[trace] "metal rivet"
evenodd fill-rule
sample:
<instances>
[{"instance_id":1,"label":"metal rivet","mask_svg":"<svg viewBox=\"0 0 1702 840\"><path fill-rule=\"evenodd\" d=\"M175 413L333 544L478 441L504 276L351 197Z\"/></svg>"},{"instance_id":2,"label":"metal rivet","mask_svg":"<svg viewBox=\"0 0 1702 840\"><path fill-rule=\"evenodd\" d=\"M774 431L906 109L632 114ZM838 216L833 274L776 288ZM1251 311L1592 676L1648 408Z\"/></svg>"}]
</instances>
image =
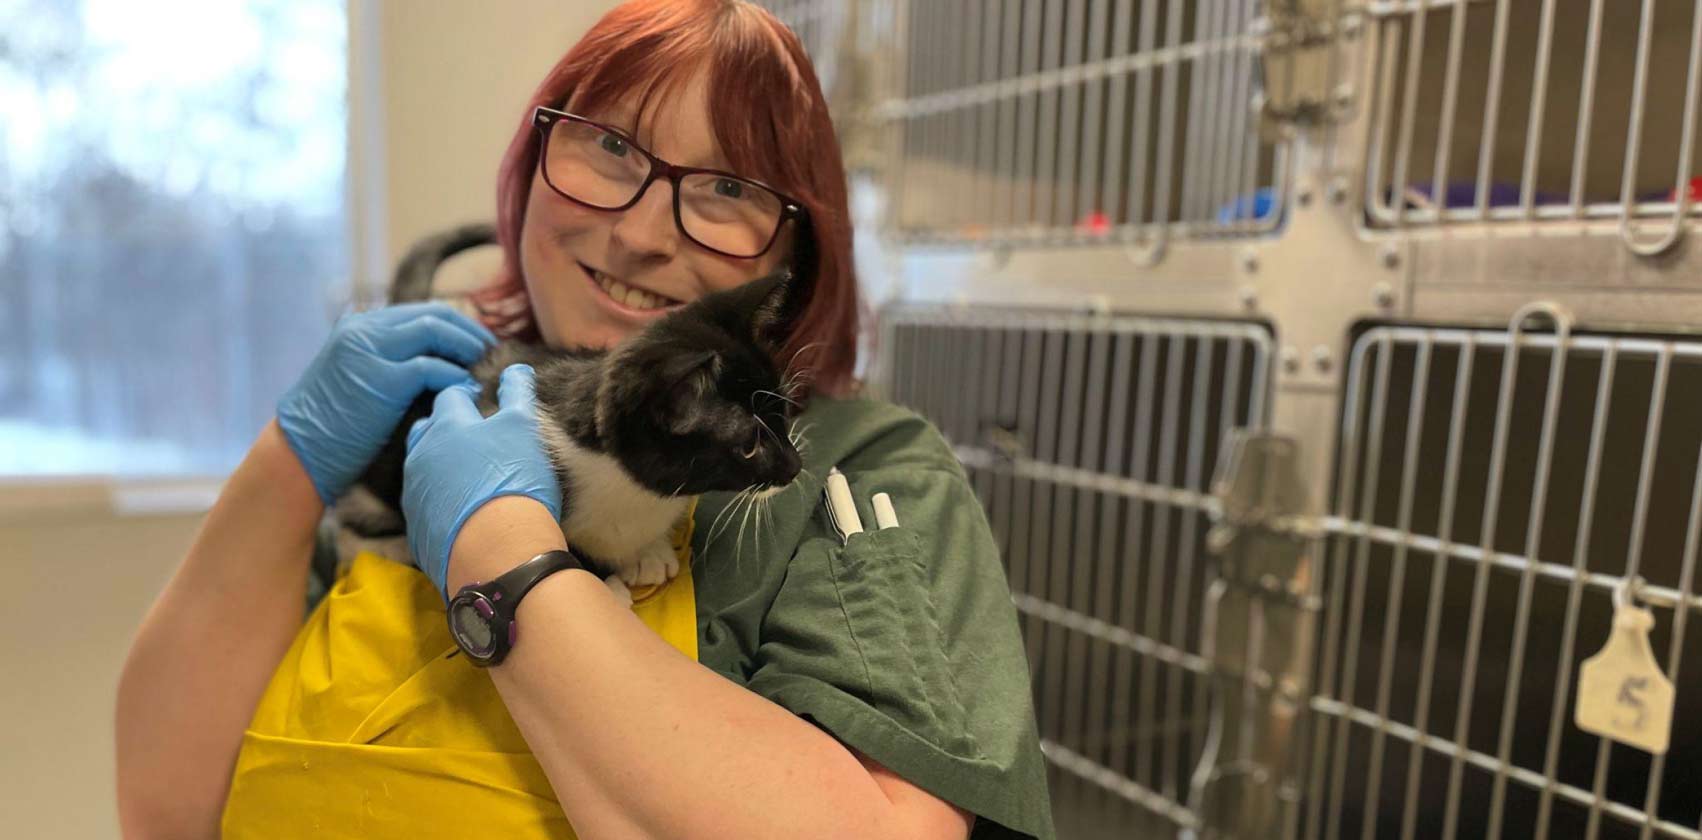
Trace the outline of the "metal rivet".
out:
<instances>
[{"instance_id":1,"label":"metal rivet","mask_svg":"<svg viewBox=\"0 0 1702 840\"><path fill-rule=\"evenodd\" d=\"M1283 368L1287 373L1297 373L1300 369L1300 355L1298 350L1292 346L1284 346L1280 352L1280 356Z\"/></svg>"},{"instance_id":2,"label":"metal rivet","mask_svg":"<svg viewBox=\"0 0 1702 840\"><path fill-rule=\"evenodd\" d=\"M1296 200L1299 207L1309 207L1313 199L1313 192L1309 189L1301 189L1296 196Z\"/></svg>"},{"instance_id":3,"label":"metal rivet","mask_svg":"<svg viewBox=\"0 0 1702 840\"><path fill-rule=\"evenodd\" d=\"M1327 346L1321 345L1314 347L1311 353L1312 364L1317 371L1321 373L1325 373L1329 372L1332 362L1330 349Z\"/></svg>"},{"instance_id":4,"label":"metal rivet","mask_svg":"<svg viewBox=\"0 0 1702 840\"><path fill-rule=\"evenodd\" d=\"M1387 283L1377 283L1372 290L1372 298L1374 305L1380 309L1389 309L1394 305L1395 299L1394 289Z\"/></svg>"},{"instance_id":5,"label":"metal rivet","mask_svg":"<svg viewBox=\"0 0 1702 840\"><path fill-rule=\"evenodd\" d=\"M1243 285L1238 292L1239 299L1244 308L1249 310L1253 310L1257 308L1258 300L1257 290L1251 285Z\"/></svg>"},{"instance_id":6,"label":"metal rivet","mask_svg":"<svg viewBox=\"0 0 1702 840\"><path fill-rule=\"evenodd\" d=\"M1337 205L1343 204L1346 201L1348 192L1348 183L1345 177L1338 176L1332 179L1328 187L1328 198L1331 203Z\"/></svg>"},{"instance_id":7,"label":"metal rivet","mask_svg":"<svg viewBox=\"0 0 1702 840\"><path fill-rule=\"evenodd\" d=\"M1401 262L1400 253L1397 247L1393 245L1385 245L1380 252L1380 259L1385 268L1391 269L1395 269L1399 267Z\"/></svg>"},{"instance_id":8,"label":"metal rivet","mask_svg":"<svg viewBox=\"0 0 1702 840\"><path fill-rule=\"evenodd\" d=\"M1242 270L1248 273L1256 273L1259 267L1258 256L1256 251L1250 248L1242 249L1240 256L1240 263Z\"/></svg>"}]
</instances>

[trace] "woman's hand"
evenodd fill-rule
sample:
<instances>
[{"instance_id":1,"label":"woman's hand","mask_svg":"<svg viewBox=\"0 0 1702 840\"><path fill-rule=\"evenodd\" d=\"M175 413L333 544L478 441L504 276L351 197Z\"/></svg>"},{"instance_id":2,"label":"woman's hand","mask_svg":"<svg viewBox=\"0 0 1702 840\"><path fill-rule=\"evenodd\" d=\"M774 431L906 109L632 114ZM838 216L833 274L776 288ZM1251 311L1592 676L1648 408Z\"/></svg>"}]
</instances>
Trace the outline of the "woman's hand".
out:
<instances>
[{"instance_id":1,"label":"woman's hand","mask_svg":"<svg viewBox=\"0 0 1702 840\"><path fill-rule=\"evenodd\" d=\"M437 395L431 415L416 422L410 431L404 469L402 507L408 526L409 545L416 562L446 596L450 552L462 527L481 506L501 496L525 496L542 503L554 520L560 519L562 498L557 476L540 442L534 395L534 371L529 365L517 364L503 370L498 390L499 411L483 418L474 401L478 385L469 381L446 388Z\"/></svg>"},{"instance_id":2,"label":"woman's hand","mask_svg":"<svg viewBox=\"0 0 1702 840\"><path fill-rule=\"evenodd\" d=\"M496 340L491 331L442 302L399 305L346 316L338 321L330 337L296 385L283 397L278 406L278 422L291 448L306 469L322 502L328 507L361 475L395 430L410 405L422 392L441 389L469 378L465 367L474 364Z\"/></svg>"}]
</instances>

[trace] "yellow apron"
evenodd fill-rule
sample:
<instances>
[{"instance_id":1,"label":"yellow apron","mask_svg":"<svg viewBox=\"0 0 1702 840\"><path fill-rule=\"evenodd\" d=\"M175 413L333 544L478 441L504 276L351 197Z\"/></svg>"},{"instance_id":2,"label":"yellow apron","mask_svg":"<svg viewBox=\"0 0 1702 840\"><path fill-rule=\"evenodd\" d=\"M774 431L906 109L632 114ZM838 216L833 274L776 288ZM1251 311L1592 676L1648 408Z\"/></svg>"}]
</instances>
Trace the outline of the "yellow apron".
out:
<instances>
[{"instance_id":1,"label":"yellow apron","mask_svg":"<svg viewBox=\"0 0 1702 840\"><path fill-rule=\"evenodd\" d=\"M225 838L332 837L570 837L574 836L543 771L512 720L488 674L459 655L447 630L442 599L429 580L414 569L370 553L357 555L304 625L273 677L246 732L221 821ZM690 572L690 515L673 539L680 562L680 575L664 586L635 592L634 612L663 639L693 659L697 657L695 595Z\"/></svg>"}]
</instances>

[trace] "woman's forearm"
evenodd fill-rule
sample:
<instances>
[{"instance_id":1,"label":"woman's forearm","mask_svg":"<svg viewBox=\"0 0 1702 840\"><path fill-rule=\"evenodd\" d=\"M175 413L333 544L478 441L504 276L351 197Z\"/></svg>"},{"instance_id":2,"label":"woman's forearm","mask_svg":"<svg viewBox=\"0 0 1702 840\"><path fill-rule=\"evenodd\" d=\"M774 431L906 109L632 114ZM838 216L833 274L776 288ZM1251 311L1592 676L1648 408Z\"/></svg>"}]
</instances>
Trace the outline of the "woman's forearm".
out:
<instances>
[{"instance_id":1,"label":"woman's forearm","mask_svg":"<svg viewBox=\"0 0 1702 840\"><path fill-rule=\"evenodd\" d=\"M214 837L243 733L273 672L300 625L315 528L323 508L309 478L275 423L269 423L228 481L201 526L188 555L146 616L130 651L118 687L116 738L120 822L126 837Z\"/></svg>"},{"instance_id":2,"label":"woman's forearm","mask_svg":"<svg viewBox=\"0 0 1702 840\"><path fill-rule=\"evenodd\" d=\"M544 768L576 831L588 840L616 838L894 838L923 836L913 815L900 813L858 757L821 729L685 657L660 639L590 574L571 570L548 577L522 601L517 617L521 638L508 659L490 672L508 708ZM500 574L519 560L558 546L561 536L538 505L539 515L531 532L508 516L499 534L479 533L484 509L470 519L451 564L451 587ZM532 505L527 499L498 499L490 507Z\"/></svg>"}]
</instances>

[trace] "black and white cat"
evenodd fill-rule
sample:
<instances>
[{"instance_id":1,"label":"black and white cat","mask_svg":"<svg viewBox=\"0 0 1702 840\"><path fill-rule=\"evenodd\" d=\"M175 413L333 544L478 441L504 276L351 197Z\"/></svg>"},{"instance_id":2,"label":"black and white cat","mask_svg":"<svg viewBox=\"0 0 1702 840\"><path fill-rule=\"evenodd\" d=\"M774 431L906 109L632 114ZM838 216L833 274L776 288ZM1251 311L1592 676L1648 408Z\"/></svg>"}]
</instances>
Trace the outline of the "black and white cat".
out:
<instances>
[{"instance_id":1,"label":"black and white cat","mask_svg":"<svg viewBox=\"0 0 1702 840\"><path fill-rule=\"evenodd\" d=\"M714 491L779 492L798 474L802 463L788 428L795 401L789 396L775 354L803 303L804 291L788 271L703 297L663 316L642 331L607 351L571 351L515 342L497 344L470 372L483 386L477 402L486 416L496 411L496 385L504 367L521 361L534 367L540 436L563 487L562 529L574 548L628 586L663 583L679 571L669 537L698 494ZM417 418L429 414L432 395L424 395L412 406L387 445L354 488L336 503L341 558L365 547L405 563L409 558L400 504L406 432Z\"/></svg>"}]
</instances>

